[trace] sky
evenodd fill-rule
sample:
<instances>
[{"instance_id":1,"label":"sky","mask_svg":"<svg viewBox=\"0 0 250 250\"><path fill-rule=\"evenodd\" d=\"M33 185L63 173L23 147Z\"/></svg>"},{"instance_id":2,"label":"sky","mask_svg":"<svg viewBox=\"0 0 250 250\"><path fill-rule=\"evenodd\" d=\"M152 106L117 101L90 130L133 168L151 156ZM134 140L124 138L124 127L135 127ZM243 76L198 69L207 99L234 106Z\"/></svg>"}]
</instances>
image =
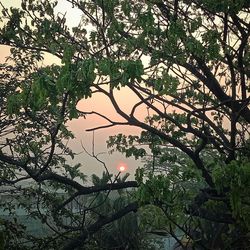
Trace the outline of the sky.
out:
<instances>
[{"instance_id":1,"label":"sky","mask_svg":"<svg viewBox=\"0 0 250 250\"><path fill-rule=\"evenodd\" d=\"M94 173L100 176L104 169L102 164L101 164L95 159L87 154L82 147L82 144L86 150L91 153L92 151L93 133L84 131L87 129L107 124L104 120L96 116L92 115L86 118L74 119L67 124L72 132L75 134L75 139L69 142L69 146L78 154L71 163L81 163L83 173L90 175ZM117 126L109 128L95 131L94 136L95 154L99 154L100 160L104 161L107 167L111 173L115 174L119 173L117 169L122 164L126 166L126 171L131 173L130 179L134 179L134 173L136 168L142 165L142 163L131 158L127 158L119 153L114 153L110 155L106 146L106 142L109 136L121 133L128 135L129 134L139 134L141 130L137 128L129 126ZM80 111L93 111L93 110L108 116L112 119L117 119L119 118L108 99L103 95L97 94L90 98L79 102L78 107ZM72 9L72 5L63 0L59 0L55 11L60 12L64 14L66 12L67 25L70 27L76 26L80 20L81 14L80 10ZM137 99L128 89L124 88L115 94L117 94L117 100L124 111L129 112L133 104ZM7 7L14 6L16 7L20 5L21 0L0 0L3 5ZM0 63L4 61L9 52L9 48L5 46L0 46ZM44 64L51 64L60 62L55 57L51 56L46 56L45 59Z\"/></svg>"}]
</instances>

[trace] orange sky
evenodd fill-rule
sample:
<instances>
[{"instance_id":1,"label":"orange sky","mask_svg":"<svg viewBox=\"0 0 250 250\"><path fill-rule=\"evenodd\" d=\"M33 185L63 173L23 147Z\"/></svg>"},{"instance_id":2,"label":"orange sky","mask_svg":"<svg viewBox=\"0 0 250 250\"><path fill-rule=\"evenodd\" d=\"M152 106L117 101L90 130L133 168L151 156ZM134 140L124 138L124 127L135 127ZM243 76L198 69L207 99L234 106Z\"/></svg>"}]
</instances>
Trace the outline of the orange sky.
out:
<instances>
[{"instance_id":1,"label":"orange sky","mask_svg":"<svg viewBox=\"0 0 250 250\"><path fill-rule=\"evenodd\" d=\"M84 150L81 147L81 141L87 150L91 151L92 145L92 132L86 132L85 129L107 124L104 120L96 116L92 115L83 120L83 118L72 121L68 123L70 129L75 133L76 139L68 143L76 153ZM78 108L83 111L90 111L94 110L100 113L108 115L110 118L114 119L118 118L110 102L102 95L98 94L87 100L83 100L79 103ZM131 134L137 134L141 131L137 128L129 126L118 126L120 127L115 127L99 130L95 132L95 153L107 152L106 141L110 135L114 135L118 133ZM117 165L124 161L128 168L127 171L131 173L131 178L133 175L135 170L141 163L132 159L126 159L125 157L118 153L112 155L106 154L100 155L100 158L105 161L110 171L117 174ZM83 172L89 175L92 173L101 174L104 169L98 162L90 157L85 153L81 153L75 158L74 162L81 162L83 165ZM66 1L58 0L59 3L55 11L63 13L67 12L66 17L70 27L76 26L79 22L81 13L77 10L72 8L70 4L65 2ZM123 110L129 112L132 106L132 104L136 102L136 97L129 92L128 89L122 88L121 91L117 92L117 99ZM5 46L0 46L0 62L3 62L9 53L9 48ZM1 3L7 7L14 6L16 7L22 2L18 0L3 0ZM46 56L44 63L49 64L61 62L52 56ZM139 116L143 117L145 115L145 111Z\"/></svg>"}]
</instances>

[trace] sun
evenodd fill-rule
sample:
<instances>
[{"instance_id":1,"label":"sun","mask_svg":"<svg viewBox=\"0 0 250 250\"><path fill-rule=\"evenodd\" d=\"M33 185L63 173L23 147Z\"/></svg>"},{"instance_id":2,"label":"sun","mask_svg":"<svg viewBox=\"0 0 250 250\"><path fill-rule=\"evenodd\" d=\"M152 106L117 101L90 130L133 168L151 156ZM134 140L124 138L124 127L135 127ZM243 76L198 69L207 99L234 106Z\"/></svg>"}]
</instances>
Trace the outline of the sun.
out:
<instances>
[{"instance_id":1,"label":"sun","mask_svg":"<svg viewBox=\"0 0 250 250\"><path fill-rule=\"evenodd\" d=\"M121 172L125 171L125 167L124 166L120 166L119 169Z\"/></svg>"},{"instance_id":2,"label":"sun","mask_svg":"<svg viewBox=\"0 0 250 250\"><path fill-rule=\"evenodd\" d=\"M118 172L122 172L126 171L127 167L125 163L120 163L117 167L117 169L120 171Z\"/></svg>"}]
</instances>

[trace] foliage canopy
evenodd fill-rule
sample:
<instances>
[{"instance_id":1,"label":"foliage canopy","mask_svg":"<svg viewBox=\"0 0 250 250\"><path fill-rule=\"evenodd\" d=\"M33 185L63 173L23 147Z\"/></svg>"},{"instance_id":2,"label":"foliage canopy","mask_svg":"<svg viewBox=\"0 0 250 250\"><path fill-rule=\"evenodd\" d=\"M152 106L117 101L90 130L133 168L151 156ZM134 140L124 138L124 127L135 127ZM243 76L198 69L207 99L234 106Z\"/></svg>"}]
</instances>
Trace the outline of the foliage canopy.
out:
<instances>
[{"instance_id":1,"label":"foliage canopy","mask_svg":"<svg viewBox=\"0 0 250 250\"><path fill-rule=\"evenodd\" d=\"M249 47L250 26L249 21L250 4L247 0L232 1L200 0L191 1L181 0L166 1L162 0L133 1L123 0L64 0L82 12L81 21L77 27L68 27L65 15L55 12L56 1L40 0L23 0L20 8L7 9L2 5L2 26L0 30L0 44L11 46L11 55L9 62L1 65L0 129L1 141L0 159L1 165L1 184L12 187L13 192L20 192L30 196L35 195L48 210L49 215L63 232L60 239L70 239L63 249L72 249L80 245L103 226L148 203L158 206L167 217L166 230L175 237L177 229L191 238L192 243L205 249L223 248L244 249L249 239L250 198L248 192L250 183L249 158L249 124L250 120L249 97L250 54ZM148 172L138 168L135 182L118 182L108 177L105 183L91 187L84 186L85 176L79 170L79 164L73 167L67 165L65 154L73 156L65 141L74 137L65 125L68 120L91 114L98 115L107 120L107 125L88 129L93 130L119 125L133 125L143 129L141 136L130 136L118 135L110 138L108 145L130 156L145 157L148 151L138 145L149 145L153 158ZM68 213L66 205L79 196L128 187L136 187L139 183L138 199L124 206L121 210L97 219L89 226L83 215ZM123 121L114 121L96 112L89 113L77 110L77 103L84 98L95 97L95 93L102 93L108 97ZM124 112L115 95L116 88L122 91L127 87L139 98L130 112ZM48 52L62 60L60 65L41 65L41 61ZM38 186L18 189L16 184L25 179L33 179ZM143 120L136 115L144 107L149 115ZM67 215L77 224L65 225L62 220ZM65 190L66 198L56 196L58 189ZM162 173L157 173L159 165ZM94 210L86 208L84 212ZM43 215L38 213L40 220Z\"/></svg>"}]
</instances>

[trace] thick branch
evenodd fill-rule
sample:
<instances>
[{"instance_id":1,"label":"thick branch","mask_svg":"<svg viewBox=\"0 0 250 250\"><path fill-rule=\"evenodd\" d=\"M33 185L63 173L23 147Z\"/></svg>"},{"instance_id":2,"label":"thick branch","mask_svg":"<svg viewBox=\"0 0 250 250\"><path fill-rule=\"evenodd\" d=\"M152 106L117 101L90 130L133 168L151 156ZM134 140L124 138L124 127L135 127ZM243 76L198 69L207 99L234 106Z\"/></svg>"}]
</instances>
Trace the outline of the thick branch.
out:
<instances>
[{"instance_id":1,"label":"thick branch","mask_svg":"<svg viewBox=\"0 0 250 250\"><path fill-rule=\"evenodd\" d=\"M101 191L116 190L131 187L138 187L138 183L135 181L130 181L118 183L107 184L98 186L86 187L83 186L77 182L66 177L59 175L55 173L48 173L50 174L46 174L38 179L39 182L43 181L48 180L56 181L63 184L68 185L74 188L79 191L79 195L82 195L96 193Z\"/></svg>"},{"instance_id":2,"label":"thick branch","mask_svg":"<svg viewBox=\"0 0 250 250\"><path fill-rule=\"evenodd\" d=\"M202 161L197 154L196 154L184 144L167 134L149 125L138 120L134 117L132 117L128 115L120 109L120 108L114 97L112 89L110 89L110 93L104 90L97 86L98 89L103 93L108 96L114 107L117 113L122 117L128 121L129 125L133 125L134 126L139 127L156 135L157 135L164 140L168 142L174 146L178 148L189 156L193 161L198 169L200 169L202 173L202 175L209 186L213 187L214 185L212 179L212 178L204 166L203 162Z\"/></svg>"}]
</instances>

